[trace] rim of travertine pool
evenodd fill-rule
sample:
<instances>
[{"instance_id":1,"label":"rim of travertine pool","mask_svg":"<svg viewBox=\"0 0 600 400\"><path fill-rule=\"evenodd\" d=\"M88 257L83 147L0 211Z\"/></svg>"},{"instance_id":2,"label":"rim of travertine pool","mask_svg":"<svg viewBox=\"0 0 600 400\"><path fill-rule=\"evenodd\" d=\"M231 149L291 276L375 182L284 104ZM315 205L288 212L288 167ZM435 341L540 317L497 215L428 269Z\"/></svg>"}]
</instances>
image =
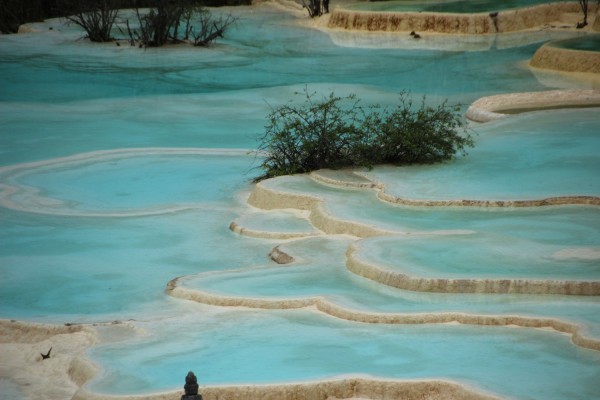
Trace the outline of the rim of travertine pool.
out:
<instances>
[{"instance_id":1,"label":"rim of travertine pool","mask_svg":"<svg viewBox=\"0 0 600 400\"><path fill-rule=\"evenodd\" d=\"M567 15L581 12L578 2L559 2L542 4L495 12L485 12L468 14L462 13L452 13L395 11L391 12L350 10L339 6L332 10L327 20L327 28L337 29L379 32L432 32L448 34L492 34L531 30L545 26L552 27L552 23L563 20ZM593 19L597 8L595 4L590 4L588 18ZM568 22L572 24L571 18L567 18ZM594 25L592 20L590 27Z\"/></svg>"},{"instance_id":2,"label":"rim of travertine pool","mask_svg":"<svg viewBox=\"0 0 600 400\"><path fill-rule=\"evenodd\" d=\"M459 323L465 325L496 326L517 326L523 328L549 328L559 333L570 335L572 343L580 347L600 352L600 340L586 335L584 327L578 324L554 318L499 314L488 315L484 314L453 312L391 313L370 312L352 309L337 304L322 296L316 296L297 298L276 298L233 296L219 294L199 289L185 287L185 281L189 279L196 279L204 274L179 277L172 280L166 285L166 293L170 296L203 304L222 307L238 307L258 309L289 310L311 308L328 316L352 322L398 325L433 324Z\"/></svg>"},{"instance_id":3,"label":"rim of travertine pool","mask_svg":"<svg viewBox=\"0 0 600 400\"><path fill-rule=\"evenodd\" d=\"M536 68L572 73L594 74L595 75L600 74L600 51L594 51L565 48L556 46L553 44L561 41L551 41L541 46L534 54L530 62L530 66Z\"/></svg>"},{"instance_id":4,"label":"rim of travertine pool","mask_svg":"<svg viewBox=\"0 0 600 400\"><path fill-rule=\"evenodd\" d=\"M477 122L487 122L506 117L516 112L523 112L554 109L585 107L600 107L600 90L594 89L581 89L577 90L552 90L536 92L526 92L502 94L482 97L471 104L467 110L466 117L470 120Z\"/></svg>"}]
</instances>

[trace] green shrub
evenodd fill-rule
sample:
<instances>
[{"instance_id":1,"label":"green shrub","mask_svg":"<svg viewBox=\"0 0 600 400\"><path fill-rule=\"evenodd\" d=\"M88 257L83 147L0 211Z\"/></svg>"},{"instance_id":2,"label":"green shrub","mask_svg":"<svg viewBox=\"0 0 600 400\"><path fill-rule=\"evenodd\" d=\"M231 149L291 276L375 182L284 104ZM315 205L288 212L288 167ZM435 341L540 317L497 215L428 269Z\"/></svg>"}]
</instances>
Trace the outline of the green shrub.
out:
<instances>
[{"instance_id":1,"label":"green shrub","mask_svg":"<svg viewBox=\"0 0 600 400\"><path fill-rule=\"evenodd\" d=\"M414 109L412 100L403 92L400 96L400 105L393 111L386 115L379 128L376 143L381 163L399 163L403 164L424 163L432 163L451 160L458 151L466 155L465 147L472 147L473 141L470 135L464 129L458 106L448 106L446 101L434 108L426 105L424 96L419 107Z\"/></svg>"},{"instance_id":2,"label":"green shrub","mask_svg":"<svg viewBox=\"0 0 600 400\"><path fill-rule=\"evenodd\" d=\"M268 116L269 122L260 140L259 149L266 153L260 167L264 172L257 180L283 175L309 172L323 168L366 167L384 163L403 164L442 162L453 158L457 152L466 155L466 147L473 147L473 139L464 126L458 106L450 106L445 102L436 107L426 106L425 96L416 108L407 93L401 93L399 105L393 109L376 106L362 107L355 95L340 97L332 93L318 101L313 100L315 95L304 90L304 104L296 105L291 103L273 109Z\"/></svg>"},{"instance_id":3,"label":"green shrub","mask_svg":"<svg viewBox=\"0 0 600 400\"><path fill-rule=\"evenodd\" d=\"M29 22L38 21L42 19L44 15L42 0L0 0L0 33L16 33L20 25Z\"/></svg>"}]
</instances>

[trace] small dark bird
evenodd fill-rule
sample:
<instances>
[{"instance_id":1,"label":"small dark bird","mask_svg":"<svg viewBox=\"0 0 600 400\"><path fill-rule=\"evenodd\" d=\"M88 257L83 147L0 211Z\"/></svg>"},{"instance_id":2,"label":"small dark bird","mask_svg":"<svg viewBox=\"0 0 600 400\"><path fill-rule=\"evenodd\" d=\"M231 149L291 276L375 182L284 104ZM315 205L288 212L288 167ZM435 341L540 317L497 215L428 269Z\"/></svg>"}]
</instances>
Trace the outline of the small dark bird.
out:
<instances>
[{"instance_id":1,"label":"small dark bird","mask_svg":"<svg viewBox=\"0 0 600 400\"><path fill-rule=\"evenodd\" d=\"M50 357L50 355L52 348L52 347L48 350L47 354L41 354L42 358L42 360L47 359L51 358Z\"/></svg>"},{"instance_id":2,"label":"small dark bird","mask_svg":"<svg viewBox=\"0 0 600 400\"><path fill-rule=\"evenodd\" d=\"M415 36L416 32L415 34L415 31L411 31L410 34L411 36Z\"/></svg>"},{"instance_id":3,"label":"small dark bird","mask_svg":"<svg viewBox=\"0 0 600 400\"><path fill-rule=\"evenodd\" d=\"M414 39L419 39L422 37L418 34L416 33L413 35Z\"/></svg>"}]
</instances>

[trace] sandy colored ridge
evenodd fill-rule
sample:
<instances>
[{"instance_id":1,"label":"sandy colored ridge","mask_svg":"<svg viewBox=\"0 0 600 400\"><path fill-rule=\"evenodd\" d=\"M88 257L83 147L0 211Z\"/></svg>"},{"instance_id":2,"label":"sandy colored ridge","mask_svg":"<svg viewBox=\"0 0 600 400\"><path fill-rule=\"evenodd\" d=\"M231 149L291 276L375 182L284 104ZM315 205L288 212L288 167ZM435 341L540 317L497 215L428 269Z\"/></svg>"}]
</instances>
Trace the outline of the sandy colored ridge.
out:
<instances>
[{"instance_id":1,"label":"sandy colored ridge","mask_svg":"<svg viewBox=\"0 0 600 400\"><path fill-rule=\"evenodd\" d=\"M478 122L487 122L501 118L507 117L512 110L521 111L533 111L537 110L572 107L586 107L595 106L600 107L600 90L548 90L550 91L511 93L482 97L471 104L467 110L466 117L471 120ZM600 58L597 65L600 69Z\"/></svg>"},{"instance_id":2,"label":"sandy colored ridge","mask_svg":"<svg viewBox=\"0 0 600 400\"><path fill-rule=\"evenodd\" d=\"M104 150L81 153L75 155L0 167L0 206L14 210L39 214L84 217L133 217L163 214L199 208L204 206L196 204L181 204L176 206L162 207L152 207L132 210L99 212L72 209L67 206L64 201L43 196L39 188L31 187L17 182L20 177L33 173L60 168L81 166L85 164L103 162L134 157L184 155L213 156L247 156L254 153L249 150L233 149L175 148L131 148L127 149Z\"/></svg>"},{"instance_id":3,"label":"sandy colored ridge","mask_svg":"<svg viewBox=\"0 0 600 400\"><path fill-rule=\"evenodd\" d=\"M283 209L292 209L305 210L309 212L309 222L316 228L327 234L346 234L362 238L385 235L398 234L407 234L407 232L394 231L383 229L373 225L333 217L326 211L323 199L313 195L287 192L276 187L277 180L286 180L286 177L279 177L260 182L254 187L248 199L248 203L254 207L266 210ZM343 187L370 188L376 190L378 199L389 203L416 206L468 206L491 207L519 207L565 205L600 205L600 197L594 196L572 196L558 197L536 200L503 200L499 201L489 200L415 200L399 198L385 192L385 185L376 181L366 187L363 182L357 183L353 180L346 180L341 175L336 179L332 178L329 170L313 171L309 177L325 184ZM458 233L454 231L428 231L427 233L447 234L448 233ZM354 174L366 179L359 171L346 171L346 174ZM410 234L418 234L426 232L410 232ZM244 233L240 228L233 231ZM269 233L265 233L266 237L273 238ZM256 231L254 236L261 236Z\"/></svg>"},{"instance_id":4,"label":"sandy colored ridge","mask_svg":"<svg viewBox=\"0 0 600 400\"><path fill-rule=\"evenodd\" d=\"M352 273L388 286L411 291L451 293L477 293L546 294L600 296L600 281L588 281L537 279L468 279L428 278L413 276L395 271L391 271L380 265L368 262L357 255L357 245L351 245L347 251L346 267ZM324 208L324 200L315 196L284 192L270 187L269 182L260 182L255 187L248 200L251 205L264 209L297 208L309 211L309 223L326 234L345 234L361 238L402 234L419 235L425 232L394 232L365 224L332 217ZM317 171L309 175L316 180L323 180L332 185L336 180L331 176L336 174L340 186L377 188L380 198L383 191L380 184L367 185L362 179L351 178L343 181L346 176L353 172ZM452 231L433 231L428 234L463 234L471 232L454 230ZM295 302L284 307L289 308L304 307L305 303L298 304Z\"/></svg>"},{"instance_id":5,"label":"sandy colored ridge","mask_svg":"<svg viewBox=\"0 0 600 400\"><path fill-rule=\"evenodd\" d=\"M83 384L96 373L96 369L84 356L86 350L98 342L94 330L89 327L78 325L67 326L21 322L12 320L0 320L0 351L2 355L2 361L0 365L0 377L7 379L17 384L22 392L23 398L39 400L69 399L78 389ZM43 361L40 353L46 353L52 347L51 357Z\"/></svg>"},{"instance_id":6,"label":"sandy colored ridge","mask_svg":"<svg viewBox=\"0 0 600 400\"><path fill-rule=\"evenodd\" d=\"M328 27L350 30L395 32L432 32L450 34L493 34L527 30L551 26L555 24L569 23L574 26L577 20L573 15L581 12L577 2L563 2L561 3L551 3L510 10L501 11L496 14L488 12L468 14L462 13L406 12L376 12L348 10L338 7L332 11L328 23ZM593 26L596 4L589 4L589 25Z\"/></svg>"},{"instance_id":7,"label":"sandy colored ridge","mask_svg":"<svg viewBox=\"0 0 600 400\"><path fill-rule=\"evenodd\" d=\"M535 53L529 64L534 67L561 71L600 74L600 51L589 51L570 49L554 46L552 42L549 42L540 47Z\"/></svg>"},{"instance_id":8,"label":"sandy colored ridge","mask_svg":"<svg viewBox=\"0 0 600 400\"><path fill-rule=\"evenodd\" d=\"M267 210L290 208L309 211L309 222L316 228L327 234L346 234L358 237L365 237L386 235L400 233L382 229L365 224L335 218L325 211L323 207L323 200L318 197L309 195L292 193L282 191L268 187L268 183L264 181L256 184L248 199L248 203L255 207Z\"/></svg>"},{"instance_id":9,"label":"sandy colored ridge","mask_svg":"<svg viewBox=\"0 0 600 400\"><path fill-rule=\"evenodd\" d=\"M270 232L258 230L253 229L245 227L241 224L233 220L228 227L231 231L244 236L260 238L269 239L294 239L314 236L319 234L318 233L288 232Z\"/></svg>"},{"instance_id":10,"label":"sandy colored ridge","mask_svg":"<svg viewBox=\"0 0 600 400\"><path fill-rule=\"evenodd\" d=\"M583 281L528 279L478 279L466 278L460 279L438 278L428 278L410 275L388 269L375 263L369 262L359 256L359 245L353 244L348 248L346 265L348 270L358 275L385 285L405 290L442 293L477 293L544 294L590 296L600 296L600 281L587 280Z\"/></svg>"},{"instance_id":11,"label":"sandy colored ridge","mask_svg":"<svg viewBox=\"0 0 600 400\"><path fill-rule=\"evenodd\" d=\"M323 199L307 194L290 193L271 187L272 183L286 177L280 177L257 183L248 198L248 204L254 207L266 210L285 209L295 209L308 211L308 219L311 225L325 234L333 235L338 234L354 236L360 238L388 235L408 234L408 232L383 229L373 225L333 217L325 209ZM379 183L363 183L368 179L348 170L342 171L320 170L309 173L311 178L329 185L360 189L373 188L380 191L385 187ZM440 230L424 232L411 231L410 234L457 234L472 233L462 230ZM270 232L264 232L264 236L258 231L254 231L252 236L280 239L288 239L287 233L279 237ZM245 230L236 225L232 230L237 233L244 234ZM337 175L338 180L330 176Z\"/></svg>"},{"instance_id":12,"label":"sandy colored ridge","mask_svg":"<svg viewBox=\"0 0 600 400\"><path fill-rule=\"evenodd\" d=\"M199 391L204 400L324 400L360 399L381 400L401 399L406 400L496 400L500 398L479 392L467 386L444 380L417 381L389 380L377 379L366 376L346 376L336 379L295 383L263 385L200 386ZM179 400L184 390L158 394L139 396L113 396L91 393L82 389L74 395L73 400Z\"/></svg>"},{"instance_id":13,"label":"sandy colored ridge","mask_svg":"<svg viewBox=\"0 0 600 400\"><path fill-rule=\"evenodd\" d=\"M531 207L561 205L600 205L600 197L596 196L560 196L541 199L523 200L482 200L460 199L438 200L412 199L397 197L386 192L386 188L384 183L375 181L368 177L363 172L356 170L348 172L371 182L371 184L367 185L363 183L355 183L356 179L350 180L342 175L338 175L337 178L332 178L330 170L320 170L309 173L311 178L322 183L335 186L359 188L371 188L376 190L378 199L393 204L412 206L422 206L431 207L435 206L498 207ZM354 236L365 237L359 235Z\"/></svg>"},{"instance_id":14,"label":"sandy colored ridge","mask_svg":"<svg viewBox=\"0 0 600 400\"><path fill-rule=\"evenodd\" d=\"M559 333L570 335L572 343L583 348L600 351L600 339L590 337L585 335L583 326L574 323L551 318L545 318L511 315L484 315L453 312L435 313L375 313L350 309L336 304L321 296L301 298L281 298L273 299L222 295L197 289L191 289L184 286L185 280L192 276L174 278L166 285L166 293L174 297L209 305L224 307L241 307L261 309L272 309L289 310L314 307L318 311L332 317L353 322L383 324L411 325L416 324L435 324L458 323L466 325L495 326L514 326L538 329L549 328Z\"/></svg>"}]
</instances>

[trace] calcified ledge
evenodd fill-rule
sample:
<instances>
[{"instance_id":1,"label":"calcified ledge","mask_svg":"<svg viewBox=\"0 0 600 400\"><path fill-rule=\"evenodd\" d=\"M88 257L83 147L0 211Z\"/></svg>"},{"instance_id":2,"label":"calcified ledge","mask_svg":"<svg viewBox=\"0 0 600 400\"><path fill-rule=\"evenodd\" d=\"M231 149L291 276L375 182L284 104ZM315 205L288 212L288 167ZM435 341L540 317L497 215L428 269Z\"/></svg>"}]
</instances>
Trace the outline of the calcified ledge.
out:
<instances>
[{"instance_id":1,"label":"calcified ledge","mask_svg":"<svg viewBox=\"0 0 600 400\"><path fill-rule=\"evenodd\" d=\"M2 354L2 363L0 363L0 374L3 378L15 383L22 392L23 398L32 399L64 399L71 398L78 389L97 373L97 369L85 356L86 350L99 342L96 333L90 326L80 325L58 325L6 320L0 319L0 350ZM45 353L52 347L51 359L42 361L41 352Z\"/></svg>"},{"instance_id":2,"label":"calcified ledge","mask_svg":"<svg viewBox=\"0 0 600 400\"><path fill-rule=\"evenodd\" d=\"M591 350L600 351L600 340L585 335L581 326L577 324L556 319L508 315L481 315L461 313L415 313L411 314L393 313L374 313L355 310L343 307L331 302L322 296L303 298L274 299L227 296L184 287L180 283L187 277L180 277L172 280L167 284L166 293L174 297L209 305L224 307L243 307L259 309L274 309L285 310L307 308L313 307L317 310L331 317L354 322L381 324L396 324L401 325L458 323L466 325L497 326L516 326L524 328L548 328L571 336L571 340L575 345Z\"/></svg>"},{"instance_id":3,"label":"calcified ledge","mask_svg":"<svg viewBox=\"0 0 600 400\"><path fill-rule=\"evenodd\" d=\"M316 232L312 233L292 232L272 232L252 229L244 227L237 222L235 221L230 223L229 228L231 231L240 235L251 237L269 239L294 239L310 237L318 235Z\"/></svg>"},{"instance_id":4,"label":"calcified ledge","mask_svg":"<svg viewBox=\"0 0 600 400\"><path fill-rule=\"evenodd\" d=\"M497 13L480 13L470 14L419 12L374 12L345 10L338 8L332 11L328 24L328 28L338 28L350 30L400 32L407 32L411 31L445 33L450 34L492 34L527 30L544 26L561 20L563 14L581 12L578 3L573 2L547 4L511 10L501 11ZM596 6L591 6L589 15L593 16Z\"/></svg>"},{"instance_id":5,"label":"calcified ledge","mask_svg":"<svg viewBox=\"0 0 600 400\"><path fill-rule=\"evenodd\" d=\"M500 399L491 395L480 393L471 388L448 381L441 380L419 381L386 380L360 376L346 376L338 379L282 384L216 386L202 386L198 389L204 400L263 400L267 399L284 400L324 400L356 398L378 400L398 399L411 400L496 400ZM73 400L179 400L184 390L173 392L140 396L113 396L91 393L82 389L74 395Z\"/></svg>"},{"instance_id":6,"label":"calcified ledge","mask_svg":"<svg viewBox=\"0 0 600 400\"><path fill-rule=\"evenodd\" d=\"M380 228L372 225L333 217L324 208L324 200L316 196L283 191L269 186L275 179L286 179L281 177L257 183L254 187L248 199L250 205L264 210L285 209L297 209L309 212L309 222L316 228L327 234L346 234L362 238L395 234L404 234L408 232L394 231ZM600 205L600 197L592 196L577 196L559 197L537 200L496 201L492 200L415 200L398 198L385 192L385 187L382 183L374 182L367 184L362 181L345 180L341 178L335 179L329 175L327 170L311 172L310 177L315 180L330 185L342 187L376 190L378 199L389 203L414 206L468 206L491 207L521 207L563 205ZM264 237L285 239L289 238L284 234L280 237L265 231ZM435 231L430 233L456 233L456 231ZM233 232L243 233L233 225ZM349 174L362 175L358 172L346 172ZM252 233L256 236L262 236L257 232ZM423 232L410 232L415 235Z\"/></svg>"},{"instance_id":7,"label":"calcified ledge","mask_svg":"<svg viewBox=\"0 0 600 400\"><path fill-rule=\"evenodd\" d=\"M541 199L521 200L497 200L457 199L439 200L409 199L398 197L390 194L386 192L385 184L378 182L373 182L372 188L377 189L377 196L380 200L395 204L414 206L444 206L485 207L534 207L547 206L570 205L600 205L600 197L596 196L560 196ZM360 187L348 182L340 181L335 181L330 178L324 180L320 171L315 171L310 176L314 179L328 184L349 187ZM354 174L361 176L372 181L372 179L366 176L361 171L353 171Z\"/></svg>"},{"instance_id":8,"label":"calcified ledge","mask_svg":"<svg viewBox=\"0 0 600 400\"><path fill-rule=\"evenodd\" d=\"M309 222L316 228L327 234L346 234L358 237L365 237L386 235L399 233L382 229L369 225L356 222L337 219L328 214L323 208L323 200L317 197L308 195L285 192L266 187L265 182L258 182L252 191L248 200L249 204L258 208L268 210L289 208L309 211Z\"/></svg>"},{"instance_id":9,"label":"calcified ledge","mask_svg":"<svg viewBox=\"0 0 600 400\"><path fill-rule=\"evenodd\" d=\"M472 121L481 122L487 122L508 116L510 112L520 112L559 108L600 106L600 90L553 90L549 91L512 93L496 95L483 97L473 102L466 112L466 117ZM600 69L600 58L597 65ZM568 63L574 63L573 59Z\"/></svg>"},{"instance_id":10,"label":"calcified ledge","mask_svg":"<svg viewBox=\"0 0 600 400\"><path fill-rule=\"evenodd\" d=\"M467 293L554 294L565 295L595 296L600 295L600 281L541 280L527 279L456 279L416 277L386 269L379 265L367 262L357 255L357 246L353 245L348 248L346 265L347 269L357 275L399 289L424 292ZM313 226L328 234L346 234L361 238L398 234L409 234L409 232L395 232L356 222L334 218L324 210L323 204L324 200L314 196L278 191L261 182L256 185L248 200L253 206L266 209L293 208L309 211L309 220ZM317 171L310 176L317 180L322 180L330 184L336 183L341 186L365 188L377 188L380 198L385 196L379 184L368 185L361 181L337 181L326 173ZM296 300L284 308L304 307L310 304L303 300ZM428 233L445 234L466 233L462 231L436 231ZM422 234L422 232L410 232L410 234ZM284 303L278 303L278 308Z\"/></svg>"},{"instance_id":11,"label":"calcified ledge","mask_svg":"<svg viewBox=\"0 0 600 400\"><path fill-rule=\"evenodd\" d=\"M428 278L413 276L399 272L390 270L378 264L369 262L359 256L359 245L353 244L348 249L346 254L347 258L346 265L349 271L355 274L388 286L411 291L446 293L485 293L508 294L547 294L564 295L595 296L600 295L600 281L539 280L529 279L470 279Z\"/></svg>"},{"instance_id":12,"label":"calcified ledge","mask_svg":"<svg viewBox=\"0 0 600 400\"><path fill-rule=\"evenodd\" d=\"M583 51L557 47L551 42L543 45L536 51L530 62L530 66L538 68L547 69L565 72L575 72L596 74L600 73L600 51Z\"/></svg>"}]
</instances>

